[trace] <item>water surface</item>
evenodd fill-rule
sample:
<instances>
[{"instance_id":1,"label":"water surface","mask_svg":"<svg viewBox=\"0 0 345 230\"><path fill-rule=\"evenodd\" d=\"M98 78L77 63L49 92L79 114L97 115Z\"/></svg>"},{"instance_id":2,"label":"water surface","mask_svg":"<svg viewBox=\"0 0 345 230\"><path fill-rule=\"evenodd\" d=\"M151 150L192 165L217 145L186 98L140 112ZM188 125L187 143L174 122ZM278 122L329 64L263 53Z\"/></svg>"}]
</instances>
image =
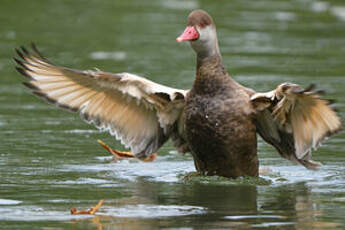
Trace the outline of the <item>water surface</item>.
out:
<instances>
[{"instance_id":1,"label":"water surface","mask_svg":"<svg viewBox=\"0 0 345 230\"><path fill-rule=\"evenodd\" d=\"M74 68L86 69L95 67L112 72L134 72L160 83L179 88L191 88L194 77L194 55L188 44L177 44L175 38L183 31L188 13L193 9L202 8L210 12L216 22L224 62L232 76L241 83L260 91L272 90L279 83L289 81L306 86L312 82L327 91L329 98L337 99L336 107L344 119L345 57L345 5L343 1L279 0L263 0L259 1L239 0L229 1L175 0L129 1L83 0L69 1L43 0L32 1L2 0L0 12L0 228L10 229L195 229L342 229L345 225L345 153L343 133L329 140L314 154L313 158L325 164L320 171L308 171L281 158L273 148L259 141L260 166L271 171L263 178L271 181L271 185L252 185L244 183L233 183L219 179L184 181L183 177L194 170L191 156L179 156L169 142L160 150L158 160L150 164L127 160L116 163L95 141L99 138L114 147L122 149L121 145L106 133L101 133L91 126L81 121L78 115L60 110L34 97L19 83L25 80L15 72L12 57L14 48L34 41L43 53L55 63ZM74 206L85 210L96 204L101 199L105 199L104 205L95 216L71 216L68 209Z\"/></svg>"}]
</instances>

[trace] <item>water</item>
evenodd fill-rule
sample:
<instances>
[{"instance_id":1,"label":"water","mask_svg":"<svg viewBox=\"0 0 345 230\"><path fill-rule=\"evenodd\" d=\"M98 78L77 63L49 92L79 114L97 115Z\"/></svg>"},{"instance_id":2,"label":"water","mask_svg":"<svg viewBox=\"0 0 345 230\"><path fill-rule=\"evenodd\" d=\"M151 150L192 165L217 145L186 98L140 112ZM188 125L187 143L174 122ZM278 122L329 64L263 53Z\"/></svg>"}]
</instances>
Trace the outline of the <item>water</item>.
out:
<instances>
[{"instance_id":1,"label":"water","mask_svg":"<svg viewBox=\"0 0 345 230\"><path fill-rule=\"evenodd\" d=\"M1 0L0 12L0 222L3 229L184 229L345 229L345 154L343 133L329 140L312 157L325 165L319 172L309 171L280 158L273 148L259 141L260 166L271 171L262 178L271 181L271 185L252 185L247 183L231 182L217 178L186 181L182 178L195 170L191 157L178 155L169 142L162 148L156 161L152 163L143 163L131 160L114 163L109 155L95 142L99 138L116 148L122 147L107 134L98 132L90 125L83 123L77 115L60 110L34 97L19 83L25 80L14 71L13 49L23 44L27 45L32 41L36 42L41 51L54 62L65 66L84 69L96 67L108 71L138 73L160 83L179 88L191 88L194 76L194 55L187 44L177 44L175 38L183 31L189 10L202 8L210 12L217 24L219 40L225 64L233 77L244 85L263 91L270 90L281 82L290 81L304 85L315 83L327 91L328 97L337 99L336 107L344 120L345 109L343 90L345 86L345 6L343 1L280 0L188 1L171 0L159 1L100 1L69 1L41 0L35 1ZM101 198L106 201L96 216L71 216L68 210L73 206L85 210L97 203Z\"/></svg>"}]
</instances>

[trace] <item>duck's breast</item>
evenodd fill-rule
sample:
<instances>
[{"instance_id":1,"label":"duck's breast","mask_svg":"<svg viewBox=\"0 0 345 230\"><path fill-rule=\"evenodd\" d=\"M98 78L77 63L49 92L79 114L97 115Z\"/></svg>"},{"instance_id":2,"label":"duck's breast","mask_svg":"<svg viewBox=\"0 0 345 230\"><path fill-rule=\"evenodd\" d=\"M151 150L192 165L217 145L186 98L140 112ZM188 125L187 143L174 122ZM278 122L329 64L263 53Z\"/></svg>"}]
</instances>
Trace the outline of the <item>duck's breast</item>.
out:
<instances>
[{"instance_id":1,"label":"duck's breast","mask_svg":"<svg viewBox=\"0 0 345 230\"><path fill-rule=\"evenodd\" d=\"M239 92L225 92L210 96L197 94L192 90L188 98L185 109L185 127L187 139L191 150L196 158L209 165L215 165L205 171L216 170L228 170L237 168L236 164L240 165L244 162L243 157L248 159L246 164L250 162L252 158L255 158L253 162L257 165L256 150L256 135L255 126L252 120L251 113L251 107L249 103L249 97L239 89ZM224 174L236 174L236 172L225 172ZM248 168L250 165L243 165L240 167ZM227 169L222 169L223 165Z\"/></svg>"}]
</instances>

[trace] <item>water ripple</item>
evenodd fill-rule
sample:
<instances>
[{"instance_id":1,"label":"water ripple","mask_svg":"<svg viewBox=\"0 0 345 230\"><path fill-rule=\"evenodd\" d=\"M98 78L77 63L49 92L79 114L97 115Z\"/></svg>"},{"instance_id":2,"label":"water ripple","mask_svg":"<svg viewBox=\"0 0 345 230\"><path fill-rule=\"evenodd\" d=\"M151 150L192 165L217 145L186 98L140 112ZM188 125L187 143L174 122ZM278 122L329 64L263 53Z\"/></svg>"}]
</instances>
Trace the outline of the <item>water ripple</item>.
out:
<instances>
[{"instance_id":1,"label":"water ripple","mask_svg":"<svg viewBox=\"0 0 345 230\"><path fill-rule=\"evenodd\" d=\"M117 217L143 218L150 218L169 217L176 216L195 215L205 214L206 210L205 208L196 206L174 205L158 205L142 204L137 205L127 205L123 207L109 207L109 206L102 208L102 212L100 212L100 215L105 215Z\"/></svg>"},{"instance_id":2,"label":"water ripple","mask_svg":"<svg viewBox=\"0 0 345 230\"><path fill-rule=\"evenodd\" d=\"M15 200L5 199L0 199L0 205L16 205L22 203L22 201Z\"/></svg>"}]
</instances>

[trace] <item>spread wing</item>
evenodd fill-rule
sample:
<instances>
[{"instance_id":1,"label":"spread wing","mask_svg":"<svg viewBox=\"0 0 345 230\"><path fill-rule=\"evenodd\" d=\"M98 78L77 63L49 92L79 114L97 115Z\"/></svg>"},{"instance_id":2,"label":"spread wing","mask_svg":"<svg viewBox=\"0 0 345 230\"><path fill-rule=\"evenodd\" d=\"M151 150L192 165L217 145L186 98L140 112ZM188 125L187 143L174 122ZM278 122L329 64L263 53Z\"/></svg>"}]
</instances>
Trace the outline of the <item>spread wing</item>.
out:
<instances>
[{"instance_id":1,"label":"spread wing","mask_svg":"<svg viewBox=\"0 0 345 230\"><path fill-rule=\"evenodd\" d=\"M321 98L321 91L314 91L314 86L312 85L303 90L299 85L288 83L283 83L274 90L266 93L257 93L251 96L251 102L258 112L256 118L257 130L264 140L276 147L283 157L302 164L307 168L316 169L322 164L311 160L311 148L316 149L324 139L338 132L341 128L341 122L335 111L330 106L330 101Z\"/></svg>"},{"instance_id":2,"label":"spread wing","mask_svg":"<svg viewBox=\"0 0 345 230\"><path fill-rule=\"evenodd\" d=\"M33 93L62 108L68 109L75 112L79 112L82 118L89 122L94 124L97 128L108 131L139 157L144 157L157 151L162 144L166 141L174 130L181 114L185 103L185 98L187 91L168 87L158 84L136 75L128 73L122 73L114 74L105 72L98 70L92 70L82 71L56 66L43 57L33 44L32 52L27 51L24 47L17 51L20 59L14 58L20 67L16 67L19 72L31 80L23 84L32 89Z\"/></svg>"}]
</instances>

